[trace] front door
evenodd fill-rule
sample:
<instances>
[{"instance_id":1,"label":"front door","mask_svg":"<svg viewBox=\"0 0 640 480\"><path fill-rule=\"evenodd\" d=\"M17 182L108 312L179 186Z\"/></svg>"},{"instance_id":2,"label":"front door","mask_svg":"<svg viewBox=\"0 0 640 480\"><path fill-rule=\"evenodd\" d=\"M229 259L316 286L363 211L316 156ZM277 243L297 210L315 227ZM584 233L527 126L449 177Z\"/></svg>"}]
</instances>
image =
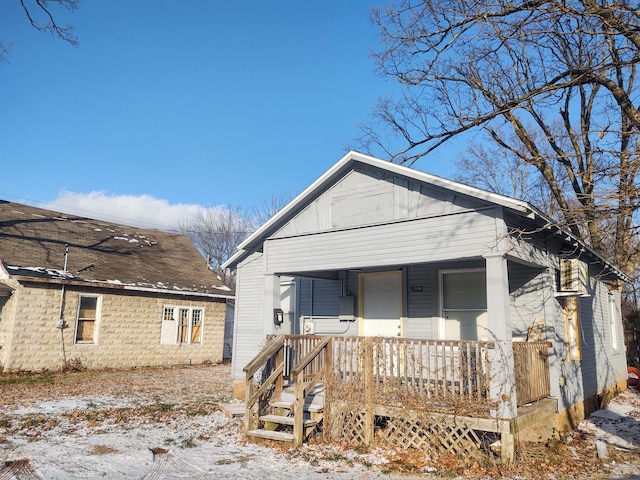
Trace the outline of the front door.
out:
<instances>
[{"instance_id":1,"label":"front door","mask_svg":"<svg viewBox=\"0 0 640 480\"><path fill-rule=\"evenodd\" d=\"M380 336L395 337L401 335L402 299L402 275L400 271L360 274L360 289L362 301L362 318L361 331L363 336Z\"/></svg>"}]
</instances>

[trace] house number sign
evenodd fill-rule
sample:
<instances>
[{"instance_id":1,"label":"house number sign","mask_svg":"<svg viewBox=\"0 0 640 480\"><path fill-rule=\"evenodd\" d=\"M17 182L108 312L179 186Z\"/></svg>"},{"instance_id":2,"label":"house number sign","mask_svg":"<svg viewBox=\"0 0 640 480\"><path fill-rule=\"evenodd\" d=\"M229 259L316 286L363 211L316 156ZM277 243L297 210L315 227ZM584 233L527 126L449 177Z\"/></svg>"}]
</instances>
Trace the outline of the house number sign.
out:
<instances>
[{"instance_id":1,"label":"house number sign","mask_svg":"<svg viewBox=\"0 0 640 480\"><path fill-rule=\"evenodd\" d=\"M424 287L421 285L415 285L411 286L411 291L412 293L416 293L423 292Z\"/></svg>"}]
</instances>

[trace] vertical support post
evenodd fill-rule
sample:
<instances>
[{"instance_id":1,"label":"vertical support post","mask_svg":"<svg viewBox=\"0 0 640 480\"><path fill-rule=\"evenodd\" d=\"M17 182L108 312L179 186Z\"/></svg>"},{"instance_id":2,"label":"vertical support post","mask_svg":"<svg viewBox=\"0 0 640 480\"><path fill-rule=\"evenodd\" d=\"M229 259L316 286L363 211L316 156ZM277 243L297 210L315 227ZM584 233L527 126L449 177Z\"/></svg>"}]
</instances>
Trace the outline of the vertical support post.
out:
<instances>
[{"instance_id":1,"label":"vertical support post","mask_svg":"<svg viewBox=\"0 0 640 480\"><path fill-rule=\"evenodd\" d=\"M502 433L500 441L501 451L501 459L503 463L512 463L515 459L515 437L513 433Z\"/></svg>"},{"instance_id":2,"label":"vertical support post","mask_svg":"<svg viewBox=\"0 0 640 480\"><path fill-rule=\"evenodd\" d=\"M364 436L366 445L372 445L374 437L374 416L375 396L374 379L373 356L373 339L367 336L364 340L365 349L364 350L364 379L365 393L364 397L365 411L365 429Z\"/></svg>"},{"instance_id":3,"label":"vertical support post","mask_svg":"<svg viewBox=\"0 0 640 480\"><path fill-rule=\"evenodd\" d=\"M250 400L254 394L254 387L253 376L247 372L245 378L245 414L244 418L245 428L245 432L253 431L253 405L250 404Z\"/></svg>"},{"instance_id":4,"label":"vertical support post","mask_svg":"<svg viewBox=\"0 0 640 480\"><path fill-rule=\"evenodd\" d=\"M323 438L326 442L330 440L331 421L331 397L332 393L328 387L332 383L329 380L331 375L339 375L338 369L334 367L333 351L334 347L334 340L332 337L326 346L324 353L324 393L325 397L324 399L323 422L324 427L323 430Z\"/></svg>"},{"instance_id":5,"label":"vertical support post","mask_svg":"<svg viewBox=\"0 0 640 480\"><path fill-rule=\"evenodd\" d=\"M485 255L486 265L488 326L496 344L490 355L491 362L490 371L491 386L490 391L491 398L497 400L497 409L493 412L496 417L502 419L514 419L517 415L517 402L515 384L515 375L512 339L512 330L509 307L510 306L507 264L506 255L499 253ZM503 461L512 462L515 456L515 440L513 431L510 427L510 431L501 433L501 454Z\"/></svg>"},{"instance_id":6,"label":"vertical support post","mask_svg":"<svg viewBox=\"0 0 640 480\"><path fill-rule=\"evenodd\" d=\"M274 393L273 400L278 402L281 398L281 394L283 389L283 383L284 368L283 372L279 374L277 378L274 383ZM278 351L275 357L275 363L274 368L277 368L286 361L284 357L287 351L287 340L285 340L284 344Z\"/></svg>"},{"instance_id":7,"label":"vertical support post","mask_svg":"<svg viewBox=\"0 0 640 480\"><path fill-rule=\"evenodd\" d=\"M281 294L280 277L276 275L269 274L265 275L263 298L263 310L264 334L266 335L280 333L280 329L276 329L274 322L274 310L281 307Z\"/></svg>"},{"instance_id":8,"label":"vertical support post","mask_svg":"<svg viewBox=\"0 0 640 480\"><path fill-rule=\"evenodd\" d=\"M294 382L295 382L294 387L295 398L294 403L294 444L298 446L302 445L304 438L304 405L305 401L304 382L304 371L301 371L295 375Z\"/></svg>"},{"instance_id":9,"label":"vertical support post","mask_svg":"<svg viewBox=\"0 0 640 480\"><path fill-rule=\"evenodd\" d=\"M506 257L501 254L490 254L485 256L486 264L488 329L496 344L491 356L491 398L496 399L499 404L495 415L499 418L508 419L515 418L517 411L513 349L512 344L512 329L509 308L510 301L508 284L507 263Z\"/></svg>"}]
</instances>

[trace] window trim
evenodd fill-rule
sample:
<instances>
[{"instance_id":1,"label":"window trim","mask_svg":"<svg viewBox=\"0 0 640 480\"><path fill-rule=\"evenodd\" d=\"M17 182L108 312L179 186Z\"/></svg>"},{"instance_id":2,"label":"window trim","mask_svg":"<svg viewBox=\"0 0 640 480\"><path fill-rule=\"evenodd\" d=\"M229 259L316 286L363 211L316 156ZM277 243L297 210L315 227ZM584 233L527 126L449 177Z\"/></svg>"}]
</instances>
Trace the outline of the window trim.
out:
<instances>
[{"instance_id":1,"label":"window trim","mask_svg":"<svg viewBox=\"0 0 640 480\"><path fill-rule=\"evenodd\" d=\"M442 340L453 340L446 338L446 312L452 310L474 312L484 312L488 317L488 307L486 304L488 301L487 295L486 274L486 267L468 267L466 268L456 268L442 269L438 270L439 284L439 306L438 337ZM466 274L469 273L484 273L485 285L485 305L484 309L470 308L472 309L453 309L445 308L445 283L444 276L451 274ZM488 323L486 327L488 332ZM477 324L475 328L479 328Z\"/></svg>"},{"instance_id":2,"label":"window trim","mask_svg":"<svg viewBox=\"0 0 640 480\"><path fill-rule=\"evenodd\" d=\"M174 327L176 332L171 332L165 333L161 330L161 344L166 345L201 345L203 341L204 307L167 304L163 306L161 320L162 329L170 327L165 327L165 322L175 322ZM198 337L196 341L193 340L193 335L194 327L199 327ZM198 324L194 324L194 312L199 312L199 320ZM170 309L172 312L171 318L167 318L167 313ZM188 312L184 318L182 312ZM171 342L167 341L168 336ZM185 324L182 320L186 320Z\"/></svg>"},{"instance_id":3,"label":"window trim","mask_svg":"<svg viewBox=\"0 0 640 480\"><path fill-rule=\"evenodd\" d=\"M577 362L582 360L581 340L580 304L579 297L575 295L564 297L563 313L565 324L565 340L567 361L571 362L573 361Z\"/></svg>"},{"instance_id":4,"label":"window trim","mask_svg":"<svg viewBox=\"0 0 640 480\"><path fill-rule=\"evenodd\" d=\"M102 295L96 294L78 294L78 303L75 321L74 336L74 344L83 345L89 345L98 344L98 336L101 314ZM88 321L80 318L81 307L83 298L95 298L96 302L95 319L93 319L93 332L91 340L80 340L78 337L79 327L80 321Z\"/></svg>"},{"instance_id":5,"label":"window trim","mask_svg":"<svg viewBox=\"0 0 640 480\"><path fill-rule=\"evenodd\" d=\"M617 322L618 316L617 299L613 292L608 292L607 297L607 306L609 319L611 340L611 347L614 352L618 351L620 346L618 336L618 327Z\"/></svg>"}]
</instances>

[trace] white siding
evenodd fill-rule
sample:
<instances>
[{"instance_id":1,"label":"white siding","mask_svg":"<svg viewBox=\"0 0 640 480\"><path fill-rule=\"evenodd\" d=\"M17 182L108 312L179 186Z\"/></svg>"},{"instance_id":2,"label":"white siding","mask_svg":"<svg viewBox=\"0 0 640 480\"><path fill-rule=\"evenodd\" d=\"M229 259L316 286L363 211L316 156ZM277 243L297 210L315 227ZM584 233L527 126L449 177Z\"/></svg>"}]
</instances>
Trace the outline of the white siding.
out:
<instances>
[{"instance_id":1,"label":"white siding","mask_svg":"<svg viewBox=\"0 0 640 480\"><path fill-rule=\"evenodd\" d=\"M234 380L244 380L243 368L251 361L260 350L265 341L263 311L264 277L262 273L262 255L256 252L242 263L238 269L236 281L236 297L233 345L232 375Z\"/></svg>"},{"instance_id":2,"label":"white siding","mask_svg":"<svg viewBox=\"0 0 640 480\"><path fill-rule=\"evenodd\" d=\"M509 276L511 308L510 308L513 337L526 337L528 329L536 318L544 318L546 326L544 340L551 340L548 331L548 326L555 324L557 320L553 317L557 311L556 307L547 309L549 302L557 302L553 296L554 288L553 271L538 269L511 262L509 262Z\"/></svg>"},{"instance_id":3,"label":"white siding","mask_svg":"<svg viewBox=\"0 0 640 480\"><path fill-rule=\"evenodd\" d=\"M330 230L340 228L349 228L388 222L414 219L427 216L444 215L469 209L474 209L486 206L486 202L459 195L435 186L421 183L364 166L360 166L357 170L349 172L296 215L273 236L277 238Z\"/></svg>"},{"instance_id":4,"label":"white siding","mask_svg":"<svg viewBox=\"0 0 640 480\"><path fill-rule=\"evenodd\" d=\"M267 272L283 273L335 269L378 267L444 260L454 258L467 258L480 256L494 248L497 241L495 221L489 214L491 210L486 212L468 212L445 216L352 229L348 229L294 237L270 239L265 243L265 253L267 257Z\"/></svg>"},{"instance_id":5,"label":"white siding","mask_svg":"<svg viewBox=\"0 0 640 480\"><path fill-rule=\"evenodd\" d=\"M438 285L437 268L433 265L423 265L411 265L407 271L407 316L404 323L403 330L403 336L411 338L421 338L434 339L438 338Z\"/></svg>"}]
</instances>

